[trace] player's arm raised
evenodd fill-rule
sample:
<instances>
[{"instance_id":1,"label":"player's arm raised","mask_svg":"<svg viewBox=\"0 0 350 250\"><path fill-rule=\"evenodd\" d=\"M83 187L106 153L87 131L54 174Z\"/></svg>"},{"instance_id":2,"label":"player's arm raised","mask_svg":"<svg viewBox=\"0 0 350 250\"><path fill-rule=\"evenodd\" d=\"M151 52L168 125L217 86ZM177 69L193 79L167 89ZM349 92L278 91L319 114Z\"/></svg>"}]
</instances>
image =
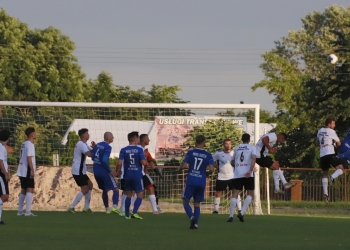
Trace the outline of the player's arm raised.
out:
<instances>
[{"instance_id":1,"label":"player's arm raised","mask_svg":"<svg viewBox=\"0 0 350 250\"><path fill-rule=\"evenodd\" d=\"M262 141L264 145L269 151L270 152L273 154L274 154L278 151L277 150L276 148L272 148L269 144L269 138L270 137L266 136L262 139Z\"/></svg>"}]
</instances>

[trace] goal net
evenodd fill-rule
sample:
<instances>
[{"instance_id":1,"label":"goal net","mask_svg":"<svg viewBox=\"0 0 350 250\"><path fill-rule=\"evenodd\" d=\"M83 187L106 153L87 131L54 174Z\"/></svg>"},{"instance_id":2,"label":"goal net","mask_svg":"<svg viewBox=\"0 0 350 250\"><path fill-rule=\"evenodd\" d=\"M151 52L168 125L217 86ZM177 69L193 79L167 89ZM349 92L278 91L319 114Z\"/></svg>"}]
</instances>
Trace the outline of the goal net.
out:
<instances>
[{"instance_id":1,"label":"goal net","mask_svg":"<svg viewBox=\"0 0 350 250\"><path fill-rule=\"evenodd\" d=\"M259 128L259 104L147 104L105 103L61 103L39 102L1 102L0 104L0 129L10 129L12 135L9 145L15 151L8 154L8 161L11 166L11 172L15 173L17 167L20 148L26 138L24 132L27 127L34 127L37 132L37 138L35 142L37 167L36 182L36 189L33 202L33 209L52 210L63 210L67 208L79 190L74 181L70 172L75 144L79 139L77 133L79 129L85 128L89 129L90 139L87 143L103 141L104 132L109 131L113 133L114 139L110 161L111 166L114 167L118 159L120 149L128 145L127 134L132 131L137 131L141 134L148 134L150 139L148 148L163 176L162 180L150 171L158 191L160 207L165 211L174 212L183 211L181 197L186 180L187 171L176 172L187 150L194 146L194 137L198 134L204 134L207 140L206 150L213 154L223 148L223 139L231 139L233 148L240 143L242 131L250 133L253 145L267 129ZM205 193L205 200L202 204L202 212L213 212L214 201L217 172L207 176L207 185ZM90 178L94 182L93 196L91 204L92 208L96 210L102 209L101 193L93 177L91 159L87 157L87 162ZM10 200L5 206L16 209L17 205L19 190L18 178L14 175L10 182ZM259 170L255 173L256 185L254 201L248 212L256 214L262 214L260 199ZM221 198L220 213L228 213L231 195L230 191L225 191ZM150 211L149 203L144 201L141 210ZM246 195L243 191L242 196L242 203ZM242 114L252 114L248 118Z\"/></svg>"}]
</instances>

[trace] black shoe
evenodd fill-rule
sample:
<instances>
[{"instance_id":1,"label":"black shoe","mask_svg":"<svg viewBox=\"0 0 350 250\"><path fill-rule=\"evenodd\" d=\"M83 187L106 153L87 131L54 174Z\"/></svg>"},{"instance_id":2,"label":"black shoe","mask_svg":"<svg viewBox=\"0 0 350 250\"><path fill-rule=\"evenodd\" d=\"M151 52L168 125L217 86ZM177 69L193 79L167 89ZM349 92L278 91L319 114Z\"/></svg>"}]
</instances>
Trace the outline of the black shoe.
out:
<instances>
[{"instance_id":1,"label":"black shoe","mask_svg":"<svg viewBox=\"0 0 350 250\"><path fill-rule=\"evenodd\" d=\"M334 184L334 180L335 182L334 178L330 175L329 174L328 179L331 184Z\"/></svg>"},{"instance_id":2,"label":"black shoe","mask_svg":"<svg viewBox=\"0 0 350 250\"><path fill-rule=\"evenodd\" d=\"M240 218L238 219L242 222L244 222L243 215L240 213L238 213L237 218Z\"/></svg>"},{"instance_id":3,"label":"black shoe","mask_svg":"<svg viewBox=\"0 0 350 250\"><path fill-rule=\"evenodd\" d=\"M0 221L0 225L4 225L6 224L2 221Z\"/></svg>"},{"instance_id":4,"label":"black shoe","mask_svg":"<svg viewBox=\"0 0 350 250\"><path fill-rule=\"evenodd\" d=\"M218 214L218 211L213 211L212 214Z\"/></svg>"},{"instance_id":5,"label":"black shoe","mask_svg":"<svg viewBox=\"0 0 350 250\"><path fill-rule=\"evenodd\" d=\"M233 217L228 217L230 218L226 221L229 222L233 222Z\"/></svg>"},{"instance_id":6,"label":"black shoe","mask_svg":"<svg viewBox=\"0 0 350 250\"><path fill-rule=\"evenodd\" d=\"M329 203L330 201L330 200L328 195L324 195L324 199L325 203Z\"/></svg>"},{"instance_id":7,"label":"black shoe","mask_svg":"<svg viewBox=\"0 0 350 250\"><path fill-rule=\"evenodd\" d=\"M238 210L238 213L241 213L241 210Z\"/></svg>"},{"instance_id":8,"label":"black shoe","mask_svg":"<svg viewBox=\"0 0 350 250\"><path fill-rule=\"evenodd\" d=\"M197 229L196 224L196 218L193 216L192 216L190 224L190 229Z\"/></svg>"}]
</instances>

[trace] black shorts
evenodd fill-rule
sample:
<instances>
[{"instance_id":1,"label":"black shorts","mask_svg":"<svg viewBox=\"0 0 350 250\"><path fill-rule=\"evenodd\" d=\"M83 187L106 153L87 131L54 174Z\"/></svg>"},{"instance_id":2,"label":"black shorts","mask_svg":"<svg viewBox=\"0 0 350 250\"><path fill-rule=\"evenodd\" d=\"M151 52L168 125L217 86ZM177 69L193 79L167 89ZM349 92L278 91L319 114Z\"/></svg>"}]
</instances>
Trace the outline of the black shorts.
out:
<instances>
[{"instance_id":1,"label":"black shorts","mask_svg":"<svg viewBox=\"0 0 350 250\"><path fill-rule=\"evenodd\" d=\"M8 195L9 194L9 190L8 183L6 180L5 175L1 173L0 176L0 196L4 195Z\"/></svg>"},{"instance_id":2,"label":"black shorts","mask_svg":"<svg viewBox=\"0 0 350 250\"><path fill-rule=\"evenodd\" d=\"M81 187L82 186L86 186L88 185L88 181L90 180L88 176L85 174L86 175L82 174L84 175L73 175L73 177L77 185Z\"/></svg>"},{"instance_id":3,"label":"black shorts","mask_svg":"<svg viewBox=\"0 0 350 250\"><path fill-rule=\"evenodd\" d=\"M266 157L258 158L256 158L256 162L260 167L264 167L269 168L273 165L273 159L271 157L267 156Z\"/></svg>"},{"instance_id":4,"label":"black shorts","mask_svg":"<svg viewBox=\"0 0 350 250\"><path fill-rule=\"evenodd\" d=\"M233 179L233 185L235 190L243 190L243 186L245 190L254 190L255 188L255 186L254 177L250 177L248 178L241 178Z\"/></svg>"},{"instance_id":5,"label":"black shorts","mask_svg":"<svg viewBox=\"0 0 350 250\"><path fill-rule=\"evenodd\" d=\"M327 171L329 168L338 166L339 165L343 165L343 167L347 169L348 167L348 163L346 159L341 159L337 158L335 154L329 154L331 155L326 155L320 158L320 166L323 171Z\"/></svg>"},{"instance_id":6,"label":"black shorts","mask_svg":"<svg viewBox=\"0 0 350 250\"><path fill-rule=\"evenodd\" d=\"M226 190L227 186L228 186L230 191L231 190L233 189L233 179L229 179L231 180L216 180L215 191L222 191Z\"/></svg>"},{"instance_id":7,"label":"black shorts","mask_svg":"<svg viewBox=\"0 0 350 250\"><path fill-rule=\"evenodd\" d=\"M145 190L146 190L150 189L153 185L153 181L149 175L148 174L144 174L146 175L143 175L143 183Z\"/></svg>"},{"instance_id":8,"label":"black shorts","mask_svg":"<svg viewBox=\"0 0 350 250\"><path fill-rule=\"evenodd\" d=\"M21 188L24 189L30 188L34 188L35 185L34 178L26 177L18 177L20 178Z\"/></svg>"},{"instance_id":9,"label":"black shorts","mask_svg":"<svg viewBox=\"0 0 350 250\"><path fill-rule=\"evenodd\" d=\"M124 179L120 179L120 188L121 190L125 190L125 183Z\"/></svg>"}]
</instances>

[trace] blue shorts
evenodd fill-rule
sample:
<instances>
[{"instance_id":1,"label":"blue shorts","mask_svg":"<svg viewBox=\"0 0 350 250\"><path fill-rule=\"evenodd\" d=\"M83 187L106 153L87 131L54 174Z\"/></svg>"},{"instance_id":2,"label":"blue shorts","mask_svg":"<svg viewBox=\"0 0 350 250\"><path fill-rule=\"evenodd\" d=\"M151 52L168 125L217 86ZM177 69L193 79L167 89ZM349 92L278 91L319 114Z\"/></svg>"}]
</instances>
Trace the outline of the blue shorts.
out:
<instances>
[{"instance_id":1,"label":"blue shorts","mask_svg":"<svg viewBox=\"0 0 350 250\"><path fill-rule=\"evenodd\" d=\"M194 202L203 202L204 200L205 186L195 186L186 184L185 187L182 197L182 199L187 200L185 201L190 201L193 196Z\"/></svg>"},{"instance_id":2,"label":"blue shorts","mask_svg":"<svg viewBox=\"0 0 350 250\"><path fill-rule=\"evenodd\" d=\"M106 172L95 172L94 175L99 188L100 189L106 191L114 190L114 189L118 188L117 182L116 181L113 176Z\"/></svg>"},{"instance_id":3,"label":"blue shorts","mask_svg":"<svg viewBox=\"0 0 350 250\"><path fill-rule=\"evenodd\" d=\"M124 179L124 184L125 184L123 192L124 191L133 191L137 193L143 192L144 190L143 180L141 179Z\"/></svg>"}]
</instances>

